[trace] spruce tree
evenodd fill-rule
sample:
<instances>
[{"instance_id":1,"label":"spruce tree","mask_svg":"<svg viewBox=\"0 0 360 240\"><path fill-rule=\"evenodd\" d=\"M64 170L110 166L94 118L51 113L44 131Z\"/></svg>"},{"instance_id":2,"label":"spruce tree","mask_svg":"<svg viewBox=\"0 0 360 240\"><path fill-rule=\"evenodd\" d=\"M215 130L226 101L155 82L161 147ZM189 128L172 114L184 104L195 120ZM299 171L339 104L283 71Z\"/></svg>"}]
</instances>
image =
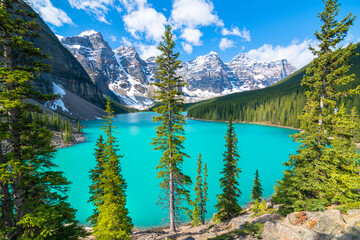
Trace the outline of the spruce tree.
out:
<instances>
[{"instance_id":1,"label":"spruce tree","mask_svg":"<svg viewBox=\"0 0 360 240\"><path fill-rule=\"evenodd\" d=\"M263 192L262 186L260 181L259 176L258 170L256 170L255 177L252 190L251 199L253 203L256 199L259 203L261 201L262 197L262 190Z\"/></svg>"},{"instance_id":2,"label":"spruce tree","mask_svg":"<svg viewBox=\"0 0 360 240\"><path fill-rule=\"evenodd\" d=\"M193 212L191 217L193 226L197 226L200 224L204 224L205 222L206 205L207 199L207 184L206 180L207 176L207 169L206 162L203 169L202 162L202 157L200 153L198 159L197 164L197 172L196 181L194 189L195 195L195 201L193 202L194 208Z\"/></svg>"},{"instance_id":3,"label":"spruce tree","mask_svg":"<svg viewBox=\"0 0 360 240\"><path fill-rule=\"evenodd\" d=\"M207 212L206 208L206 204L208 201L208 186L207 179L208 175L207 164L205 161L204 168L204 172L203 189L203 195L201 207L200 211L201 213L201 223L204 224L205 224L205 215Z\"/></svg>"},{"instance_id":4,"label":"spruce tree","mask_svg":"<svg viewBox=\"0 0 360 240\"><path fill-rule=\"evenodd\" d=\"M0 221L0 239L75 239L86 234L75 220L75 212L66 201L67 187L69 183L62 173L56 170L56 165L51 161L55 150L51 143L52 134L44 125L42 119L31 118L33 113L41 114L40 108L25 101L27 99L33 99L39 101L54 100L53 96L44 95L34 90L31 84L36 76L50 68L41 62L46 56L30 42L26 41L24 37L36 37L36 32L39 26L36 21L36 15L22 9L26 4L17 0L0 0L0 7L0 84L1 88L0 95L0 115L1 119L0 144L0 194L1 198Z\"/></svg>"},{"instance_id":5,"label":"spruce tree","mask_svg":"<svg viewBox=\"0 0 360 240\"><path fill-rule=\"evenodd\" d=\"M227 124L228 128L227 132L225 136L226 142L226 150L223 156L224 167L220 174L224 175L220 178L220 186L222 190L222 193L218 195L218 202L215 207L218 209L217 216L221 221L229 219L236 216L240 214L241 208L238 203L237 199L240 197L241 193L238 180L241 170L238 166L238 160L240 157L237 150L237 139L234 127L233 126L231 116Z\"/></svg>"},{"instance_id":6,"label":"spruce tree","mask_svg":"<svg viewBox=\"0 0 360 240\"><path fill-rule=\"evenodd\" d=\"M92 182L90 186L90 190L89 192L91 196L88 202L92 203L95 206L93 215L92 215L87 219L91 226L95 226L96 224L97 219L98 215L98 211L97 209L102 203L100 198L102 194L100 184L101 175L102 175L104 168L103 168L105 156L104 154L105 150L104 140L101 134L96 143L95 154L96 166L95 168L90 170L90 178Z\"/></svg>"},{"instance_id":7,"label":"spruce tree","mask_svg":"<svg viewBox=\"0 0 360 240\"><path fill-rule=\"evenodd\" d=\"M316 57L313 61L311 66L306 70L306 74L302 80L301 85L307 89L306 94L307 100L303 113L300 117L302 132L294 135L294 139L301 143L296 155L291 155L289 161L285 164L288 168L284 173L283 179L277 183L275 190L274 201L280 204L289 211L296 210L321 210L331 204L346 204L347 202L358 201L360 196L357 190L360 180L357 174L359 156L352 141L354 136L350 133L357 128L357 123L345 126L351 116L345 113L344 107L337 112L339 99L359 92L360 86L355 89L349 89L349 85L354 79L354 75L347 74L350 67L349 63L350 57L355 54L356 45L350 44L346 47L338 46L345 37L355 18L351 13L339 22L336 18L338 14L340 4L335 0L326 0L324 11L318 15L323 24L320 32L316 31L315 35L319 43L318 48L310 47Z\"/></svg>"},{"instance_id":8,"label":"spruce tree","mask_svg":"<svg viewBox=\"0 0 360 240\"><path fill-rule=\"evenodd\" d=\"M177 60L179 54L174 52L175 43L173 37L170 26L167 26L163 40L158 47L162 54L155 59L159 65L156 71L155 78L159 81L153 84L157 87L155 98L162 104L153 110L160 115L153 118L153 122L160 122L160 126L156 127L157 132L157 137L153 139L152 145L156 145L154 149L162 151L163 154L157 167L158 171L157 177L163 180L160 185L163 192L159 202L169 209L170 231L176 231L176 222L180 221L183 208L182 201L189 201L189 191L186 187L191 183L191 179L183 173L182 168L183 158L188 156L183 150L183 144L185 140L184 132L185 118L181 113L184 106L181 89L186 84L183 80L176 72L181 66L181 61Z\"/></svg>"},{"instance_id":9,"label":"spruce tree","mask_svg":"<svg viewBox=\"0 0 360 240\"><path fill-rule=\"evenodd\" d=\"M125 180L121 174L121 168L119 159L123 157L117 153L118 151L118 147L116 139L113 135L115 127L112 126L113 111L109 99L107 102L105 111L107 114L104 118L104 124L102 128L107 137L105 143L100 146L100 138L98 142L98 148L96 149L97 165L95 169L91 171L93 184L90 188L92 195L89 201L93 202L96 208L94 213L90 218L91 223L93 226L93 234L100 240L109 240L107 239L120 240L131 239L130 235L133 225L126 206L126 196L125 192L127 186Z\"/></svg>"}]
</instances>

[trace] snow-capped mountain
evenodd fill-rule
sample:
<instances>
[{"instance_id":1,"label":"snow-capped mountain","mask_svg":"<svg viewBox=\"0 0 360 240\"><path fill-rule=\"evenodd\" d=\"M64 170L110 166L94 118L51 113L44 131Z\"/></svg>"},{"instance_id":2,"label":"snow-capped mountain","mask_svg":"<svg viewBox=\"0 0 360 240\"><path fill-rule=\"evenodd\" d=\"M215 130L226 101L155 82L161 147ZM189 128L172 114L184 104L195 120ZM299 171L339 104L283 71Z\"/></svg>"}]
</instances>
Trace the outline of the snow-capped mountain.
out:
<instances>
[{"instance_id":1,"label":"snow-capped mountain","mask_svg":"<svg viewBox=\"0 0 360 240\"><path fill-rule=\"evenodd\" d=\"M155 73L157 65L154 56L143 61L134 47L121 46L113 51L109 45L103 38L101 34L93 30L89 30L73 37L58 38L62 43L78 60L87 72L94 83L106 94L115 94L121 103L134 108L143 109L153 104L154 87L150 83L154 81L153 77ZM209 54L198 57L191 61L183 63L183 68L178 72L188 84L183 90L185 94L185 102L193 102L241 91L263 88L281 80L295 71L295 67L291 66L285 59L268 63L254 60L241 53L228 63L224 63L216 52L210 52Z\"/></svg>"},{"instance_id":2,"label":"snow-capped mountain","mask_svg":"<svg viewBox=\"0 0 360 240\"><path fill-rule=\"evenodd\" d=\"M238 88L243 91L247 90L251 90L261 88L272 85L296 71L296 68L289 63L286 59L270 62L260 62L248 57L242 53L233 58L227 65L230 70L228 73L229 77L237 80L233 82L234 88Z\"/></svg>"},{"instance_id":3,"label":"snow-capped mountain","mask_svg":"<svg viewBox=\"0 0 360 240\"><path fill-rule=\"evenodd\" d=\"M153 104L152 100L145 96L148 91L149 85L151 81L151 74L147 68L147 63L141 59L136 51L133 47L128 47L122 46L113 51L107 42L103 38L101 34L93 30L89 30L73 37L58 38L62 43L78 60L87 72L94 83L106 94L115 94L119 99L122 104L141 109Z\"/></svg>"}]
</instances>

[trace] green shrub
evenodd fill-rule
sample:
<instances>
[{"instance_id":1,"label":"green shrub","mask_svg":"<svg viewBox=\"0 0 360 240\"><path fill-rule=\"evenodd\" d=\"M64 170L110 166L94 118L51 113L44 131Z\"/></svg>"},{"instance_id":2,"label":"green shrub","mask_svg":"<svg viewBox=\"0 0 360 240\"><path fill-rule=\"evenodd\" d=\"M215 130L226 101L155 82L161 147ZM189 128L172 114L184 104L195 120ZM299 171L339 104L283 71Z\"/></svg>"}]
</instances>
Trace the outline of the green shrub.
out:
<instances>
[{"instance_id":1,"label":"green shrub","mask_svg":"<svg viewBox=\"0 0 360 240\"><path fill-rule=\"evenodd\" d=\"M260 222L256 222L258 223L245 223L242 227L244 228L240 229L234 230L230 232L213 238L209 238L209 239L214 240L232 240L240 236L250 236L255 237L259 239L261 239L261 234L264 228L264 224Z\"/></svg>"}]
</instances>

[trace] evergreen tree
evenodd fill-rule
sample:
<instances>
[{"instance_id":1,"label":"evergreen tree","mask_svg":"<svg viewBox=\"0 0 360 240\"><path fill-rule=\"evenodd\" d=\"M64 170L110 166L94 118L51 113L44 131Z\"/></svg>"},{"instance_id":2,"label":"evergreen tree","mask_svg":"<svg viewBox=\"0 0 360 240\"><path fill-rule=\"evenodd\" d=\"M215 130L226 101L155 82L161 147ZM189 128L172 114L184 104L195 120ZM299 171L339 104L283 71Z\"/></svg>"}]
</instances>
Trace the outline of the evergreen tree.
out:
<instances>
[{"instance_id":1,"label":"evergreen tree","mask_svg":"<svg viewBox=\"0 0 360 240\"><path fill-rule=\"evenodd\" d=\"M197 172L196 181L194 189L195 193L194 209L191 217L194 226L198 226L200 224L204 224L205 220L206 207L207 197L207 184L206 180L207 176L207 167L205 162L204 168L203 170L202 161L202 157L200 153L199 156L197 163Z\"/></svg>"},{"instance_id":2,"label":"evergreen tree","mask_svg":"<svg viewBox=\"0 0 360 240\"><path fill-rule=\"evenodd\" d=\"M105 112L108 114L104 118L103 130L107 138L104 144L101 144L100 137L98 142L95 154L97 161L97 165L95 169L91 171L93 184L90 188L91 196L90 201L93 202L96 208L94 213L89 219L94 228L93 229L93 234L100 240L109 240L107 239L120 240L131 239L130 236L133 225L126 206L126 196L125 192L127 186L125 180L121 174L121 168L119 159L123 157L118 154L118 148L115 137L113 135L115 127L112 126L113 110L108 99Z\"/></svg>"},{"instance_id":3,"label":"evergreen tree","mask_svg":"<svg viewBox=\"0 0 360 240\"><path fill-rule=\"evenodd\" d=\"M176 222L181 220L182 201L189 201L189 191L186 187L191 183L191 179L182 172L183 157L189 157L183 150L183 144L185 140L184 132L185 118L181 113L184 106L181 89L185 84L181 77L175 73L181 66L181 61L177 60L179 54L174 52L175 45L170 26L167 26L163 40L158 47L161 52L160 56L155 59L159 65L156 71L155 78L159 81L153 84L159 89L156 93L155 98L162 104L153 110L161 116L154 117L152 121L162 123L156 128L157 132L157 137L153 139L152 144L156 146L154 149L162 151L163 154L157 167L158 171L158 178L162 179L160 186L164 194L160 197L160 203L169 208L170 227L170 231L176 231Z\"/></svg>"},{"instance_id":4,"label":"evergreen tree","mask_svg":"<svg viewBox=\"0 0 360 240\"><path fill-rule=\"evenodd\" d=\"M227 132L225 136L226 142L226 150L223 155L224 167L220 174L224 175L220 178L220 186L222 190L222 193L218 195L218 202L215 207L218 209L217 216L220 220L226 220L238 215L240 213L241 209L237 201L237 199L241 194L238 181L239 174L241 170L238 166L238 160L240 157L237 151L237 139L234 128L232 124L231 116L228 123L228 128Z\"/></svg>"},{"instance_id":5,"label":"evergreen tree","mask_svg":"<svg viewBox=\"0 0 360 240\"><path fill-rule=\"evenodd\" d=\"M345 111L343 107L337 112L339 98L357 93L360 86L355 89L343 88L354 80L354 74L347 75L350 66L348 62L357 47L351 43L346 47L336 47L344 39L355 18L351 13L340 22L336 20L340 4L335 0L326 0L325 5L325 10L318 15L323 23L320 33L316 31L315 35L319 42L318 48L309 47L316 56L312 64L307 70L301 84L307 89L306 95L307 99L303 114L300 118L302 132L294 135L294 139L301 143L296 155L291 155L289 162L284 164L289 168L284 173L284 178L276 185L274 200L290 211L295 210L321 210L331 204L344 204L348 202L360 200L360 196L357 190L360 180L357 174L359 156L352 142L354 135L350 133L358 127L356 122L346 125L351 117Z\"/></svg>"},{"instance_id":6,"label":"evergreen tree","mask_svg":"<svg viewBox=\"0 0 360 240\"><path fill-rule=\"evenodd\" d=\"M260 181L259 176L258 170L256 170L255 177L252 190L251 199L253 201L258 200L256 201L260 202L262 198L262 190L263 192L262 186Z\"/></svg>"},{"instance_id":7,"label":"evergreen tree","mask_svg":"<svg viewBox=\"0 0 360 240\"><path fill-rule=\"evenodd\" d=\"M102 135L100 135L100 136L96 143L95 154L95 159L97 164L95 168L90 170L90 178L92 181L92 185L90 185L90 190L89 192L91 196L88 202L91 202L95 207L93 215L92 215L87 219L90 223L91 227L96 225L97 218L98 216L98 212L97 208L103 203L99 201L102 199L100 198L102 194L100 184L101 175L102 175L104 169L103 167L104 163L105 155L104 156L105 147Z\"/></svg>"},{"instance_id":8,"label":"evergreen tree","mask_svg":"<svg viewBox=\"0 0 360 240\"><path fill-rule=\"evenodd\" d=\"M208 201L208 186L207 179L208 175L207 164L205 161L204 168L204 172L203 189L203 195L201 207L200 212L202 213L201 216L201 223L204 224L205 224L205 214L207 213L206 208L206 204Z\"/></svg>"},{"instance_id":9,"label":"evergreen tree","mask_svg":"<svg viewBox=\"0 0 360 240\"><path fill-rule=\"evenodd\" d=\"M38 114L42 111L38 106L28 103L25 99L33 99L39 101L54 100L53 96L44 95L34 90L31 84L35 77L45 70L50 69L40 61L46 56L30 42L23 39L27 37L36 37L35 32L38 28L35 15L23 9L26 4L19 0L0 0L0 52L1 56L0 69L0 115L1 119L0 130L0 196L1 200L0 219L0 239L75 239L86 234L75 220L75 212L66 201L67 186L69 183L62 173L55 170L56 165L52 161L54 150L51 142L52 134L44 125L42 120L31 117L34 112Z\"/></svg>"},{"instance_id":10,"label":"evergreen tree","mask_svg":"<svg viewBox=\"0 0 360 240\"><path fill-rule=\"evenodd\" d=\"M82 128L81 130L80 120L78 118L77 125L77 133L81 133Z\"/></svg>"}]
</instances>

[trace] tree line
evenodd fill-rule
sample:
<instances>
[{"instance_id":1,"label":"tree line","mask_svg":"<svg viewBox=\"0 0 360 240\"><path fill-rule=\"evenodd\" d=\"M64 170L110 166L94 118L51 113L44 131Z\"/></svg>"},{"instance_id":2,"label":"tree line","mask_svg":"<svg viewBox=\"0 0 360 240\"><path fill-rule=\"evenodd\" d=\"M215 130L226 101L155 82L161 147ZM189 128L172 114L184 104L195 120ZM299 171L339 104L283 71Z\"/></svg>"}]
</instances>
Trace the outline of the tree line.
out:
<instances>
[{"instance_id":1,"label":"tree line","mask_svg":"<svg viewBox=\"0 0 360 240\"><path fill-rule=\"evenodd\" d=\"M259 122L283 126L300 128L300 121L299 117L302 113L306 102L305 88L300 85L301 81L305 74L307 68L311 68L312 64L310 64L278 83L264 89L257 90L233 94L202 102L188 107L187 111L188 117L209 120L220 120L227 121L231 115L234 121L245 122ZM358 44L355 54L350 58L350 65L349 74L355 74L355 81L340 87L342 89L351 89L360 84L360 58L358 54L360 54L360 45ZM360 95L351 96L342 96L336 100L339 105L344 105L349 113L351 108L355 107L357 111L360 111Z\"/></svg>"}]
</instances>

